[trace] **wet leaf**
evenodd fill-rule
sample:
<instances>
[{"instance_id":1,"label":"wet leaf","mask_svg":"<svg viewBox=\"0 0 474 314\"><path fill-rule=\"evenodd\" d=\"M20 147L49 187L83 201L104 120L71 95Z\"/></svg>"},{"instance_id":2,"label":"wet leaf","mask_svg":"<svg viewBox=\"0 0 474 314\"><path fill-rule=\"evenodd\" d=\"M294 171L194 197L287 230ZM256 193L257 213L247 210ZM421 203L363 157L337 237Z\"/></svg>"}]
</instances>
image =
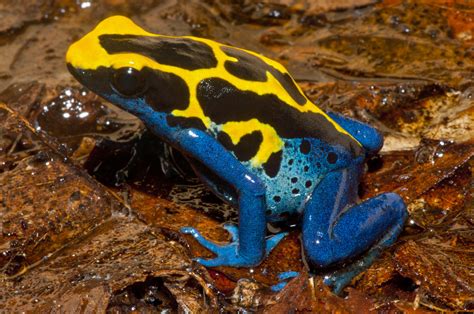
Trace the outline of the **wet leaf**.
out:
<instances>
[{"instance_id":1,"label":"wet leaf","mask_svg":"<svg viewBox=\"0 0 474 314\"><path fill-rule=\"evenodd\" d=\"M459 309L472 310L472 306L474 299L474 279L469 269L473 265L474 261L472 252L473 244L473 229L460 233L461 237L459 246L456 242L450 242L450 238L456 237L456 231L448 231L444 233L438 233L437 236L444 239L440 241L429 239L425 239L416 241L410 241L400 247L396 252L395 257L399 266L399 272L403 275L413 279L420 286L419 290L423 296L420 302L432 308L443 308L443 304L447 304L454 309ZM444 308L448 310L451 308Z\"/></svg>"},{"instance_id":2,"label":"wet leaf","mask_svg":"<svg viewBox=\"0 0 474 314\"><path fill-rule=\"evenodd\" d=\"M28 156L15 163L13 168L0 174L0 215L1 219L0 262L2 273L0 280L3 290L1 300L4 308L26 311L49 311L54 308L69 312L88 310L102 312L109 307L124 307L157 308L157 301L163 309L201 311L214 302L212 291L204 287L204 293L211 297L210 304L203 303L203 280L197 275L189 272L190 262L184 248L175 241L170 241L162 234L154 230L129 213L129 208L81 169L69 163L65 157L53 151L49 145L43 145L34 156ZM0 108L3 116L2 132L14 132L30 133L30 138L39 142L38 136L32 133L32 127L3 103ZM132 304L119 303L115 295L126 289L137 294ZM140 294L141 289L156 290L168 295L168 303L159 300L155 297ZM151 278L164 281L158 287ZM146 282L140 287L132 286L140 282ZM182 293L185 286L189 293Z\"/></svg>"}]
</instances>

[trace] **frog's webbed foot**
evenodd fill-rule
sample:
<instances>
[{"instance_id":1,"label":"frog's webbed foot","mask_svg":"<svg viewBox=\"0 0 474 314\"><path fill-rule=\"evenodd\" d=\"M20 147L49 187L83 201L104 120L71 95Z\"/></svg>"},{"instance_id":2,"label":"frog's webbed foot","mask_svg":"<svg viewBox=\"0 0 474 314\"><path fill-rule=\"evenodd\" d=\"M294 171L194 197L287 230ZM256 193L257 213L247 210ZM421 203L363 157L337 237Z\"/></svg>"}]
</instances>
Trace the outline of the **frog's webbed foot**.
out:
<instances>
[{"instance_id":1,"label":"frog's webbed foot","mask_svg":"<svg viewBox=\"0 0 474 314\"><path fill-rule=\"evenodd\" d=\"M203 237L195 228L189 227L183 227L180 231L186 234L190 234L204 247L218 256L212 259L195 258L194 260L206 267L228 266L241 267L249 267L258 265L263 257L256 254L255 256L245 256L240 254L239 249L239 238L238 227L226 224L224 227L231 235L232 241L228 244L224 245L220 245L210 241ZM273 249L286 234L287 233L280 233L265 240L265 256Z\"/></svg>"}]
</instances>

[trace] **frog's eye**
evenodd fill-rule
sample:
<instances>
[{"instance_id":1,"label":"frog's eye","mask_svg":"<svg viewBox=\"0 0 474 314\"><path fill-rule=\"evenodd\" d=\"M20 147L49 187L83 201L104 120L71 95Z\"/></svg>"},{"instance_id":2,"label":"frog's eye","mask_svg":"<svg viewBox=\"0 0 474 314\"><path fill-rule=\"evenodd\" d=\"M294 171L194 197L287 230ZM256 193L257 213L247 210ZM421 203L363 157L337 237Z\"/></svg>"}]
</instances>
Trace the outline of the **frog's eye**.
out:
<instances>
[{"instance_id":1,"label":"frog's eye","mask_svg":"<svg viewBox=\"0 0 474 314\"><path fill-rule=\"evenodd\" d=\"M115 71L113 75L112 81L112 85L113 89L123 96L130 97L137 96L145 92L147 85L146 80L142 72L130 67L122 68Z\"/></svg>"}]
</instances>

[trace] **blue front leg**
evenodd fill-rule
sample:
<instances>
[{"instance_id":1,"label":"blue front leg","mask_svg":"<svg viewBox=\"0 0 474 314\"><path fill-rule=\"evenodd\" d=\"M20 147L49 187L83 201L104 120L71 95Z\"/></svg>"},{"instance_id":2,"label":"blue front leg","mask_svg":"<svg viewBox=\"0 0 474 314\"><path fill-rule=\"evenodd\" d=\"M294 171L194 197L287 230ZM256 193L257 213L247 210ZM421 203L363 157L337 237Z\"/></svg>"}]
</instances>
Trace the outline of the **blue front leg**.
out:
<instances>
[{"instance_id":1,"label":"blue front leg","mask_svg":"<svg viewBox=\"0 0 474 314\"><path fill-rule=\"evenodd\" d=\"M392 193L384 193L358 204L354 203L357 199L357 188L361 164L330 173L321 181L305 208L303 226L303 243L307 257L313 266L324 268L350 260L366 252L366 260L359 264L350 266L346 272L341 272L336 276L328 277L326 281L338 292L356 275L365 269L383 250L394 242L401 231L407 216L406 206L399 195Z\"/></svg>"},{"instance_id":2,"label":"blue front leg","mask_svg":"<svg viewBox=\"0 0 474 314\"><path fill-rule=\"evenodd\" d=\"M238 194L239 216L239 228L225 226L232 236L232 243L223 246L215 244L202 237L198 231L190 226L182 228L183 233L191 234L205 247L218 256L212 260L197 259L203 266L254 266L260 263L264 256L269 253L286 234L279 234L265 241L266 229L265 206L265 188L260 179L251 173L230 153L218 142L206 133L199 130L192 129L181 131L175 135L175 143L179 143L177 147L191 159L197 161L234 187Z\"/></svg>"}]
</instances>

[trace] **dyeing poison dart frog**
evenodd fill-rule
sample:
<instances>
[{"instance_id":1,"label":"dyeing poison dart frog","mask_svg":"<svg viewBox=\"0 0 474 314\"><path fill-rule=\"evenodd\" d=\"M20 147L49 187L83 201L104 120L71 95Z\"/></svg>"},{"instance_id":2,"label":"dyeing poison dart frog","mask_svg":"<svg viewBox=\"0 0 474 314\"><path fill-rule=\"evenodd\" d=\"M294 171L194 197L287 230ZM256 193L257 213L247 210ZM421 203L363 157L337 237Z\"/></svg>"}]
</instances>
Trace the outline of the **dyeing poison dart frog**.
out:
<instances>
[{"instance_id":1,"label":"dyeing poison dart frog","mask_svg":"<svg viewBox=\"0 0 474 314\"><path fill-rule=\"evenodd\" d=\"M337 289L345 285L348 280L379 255L382 249L393 243L402 229L407 213L404 203L396 193L385 193L359 203L357 193L366 155L380 151L384 139L375 129L365 124L337 114L324 112L307 98L284 67L279 63L254 52L237 48L206 39L188 36L179 37L159 35L147 32L125 17L115 16L103 21L92 31L70 46L66 57L69 70L77 80L99 95L140 118L152 132L184 154L197 175L216 194L239 210L239 226L225 225L232 238L231 243L224 245L218 245L206 239L193 227L182 228L182 232L192 234L198 242L216 255L214 259L196 259L205 266L256 266L277 244L286 233L266 237L266 223L283 221L296 216L300 217L304 250L308 261L316 268L338 265L362 256L357 264L338 277L326 281Z\"/></svg>"}]
</instances>

